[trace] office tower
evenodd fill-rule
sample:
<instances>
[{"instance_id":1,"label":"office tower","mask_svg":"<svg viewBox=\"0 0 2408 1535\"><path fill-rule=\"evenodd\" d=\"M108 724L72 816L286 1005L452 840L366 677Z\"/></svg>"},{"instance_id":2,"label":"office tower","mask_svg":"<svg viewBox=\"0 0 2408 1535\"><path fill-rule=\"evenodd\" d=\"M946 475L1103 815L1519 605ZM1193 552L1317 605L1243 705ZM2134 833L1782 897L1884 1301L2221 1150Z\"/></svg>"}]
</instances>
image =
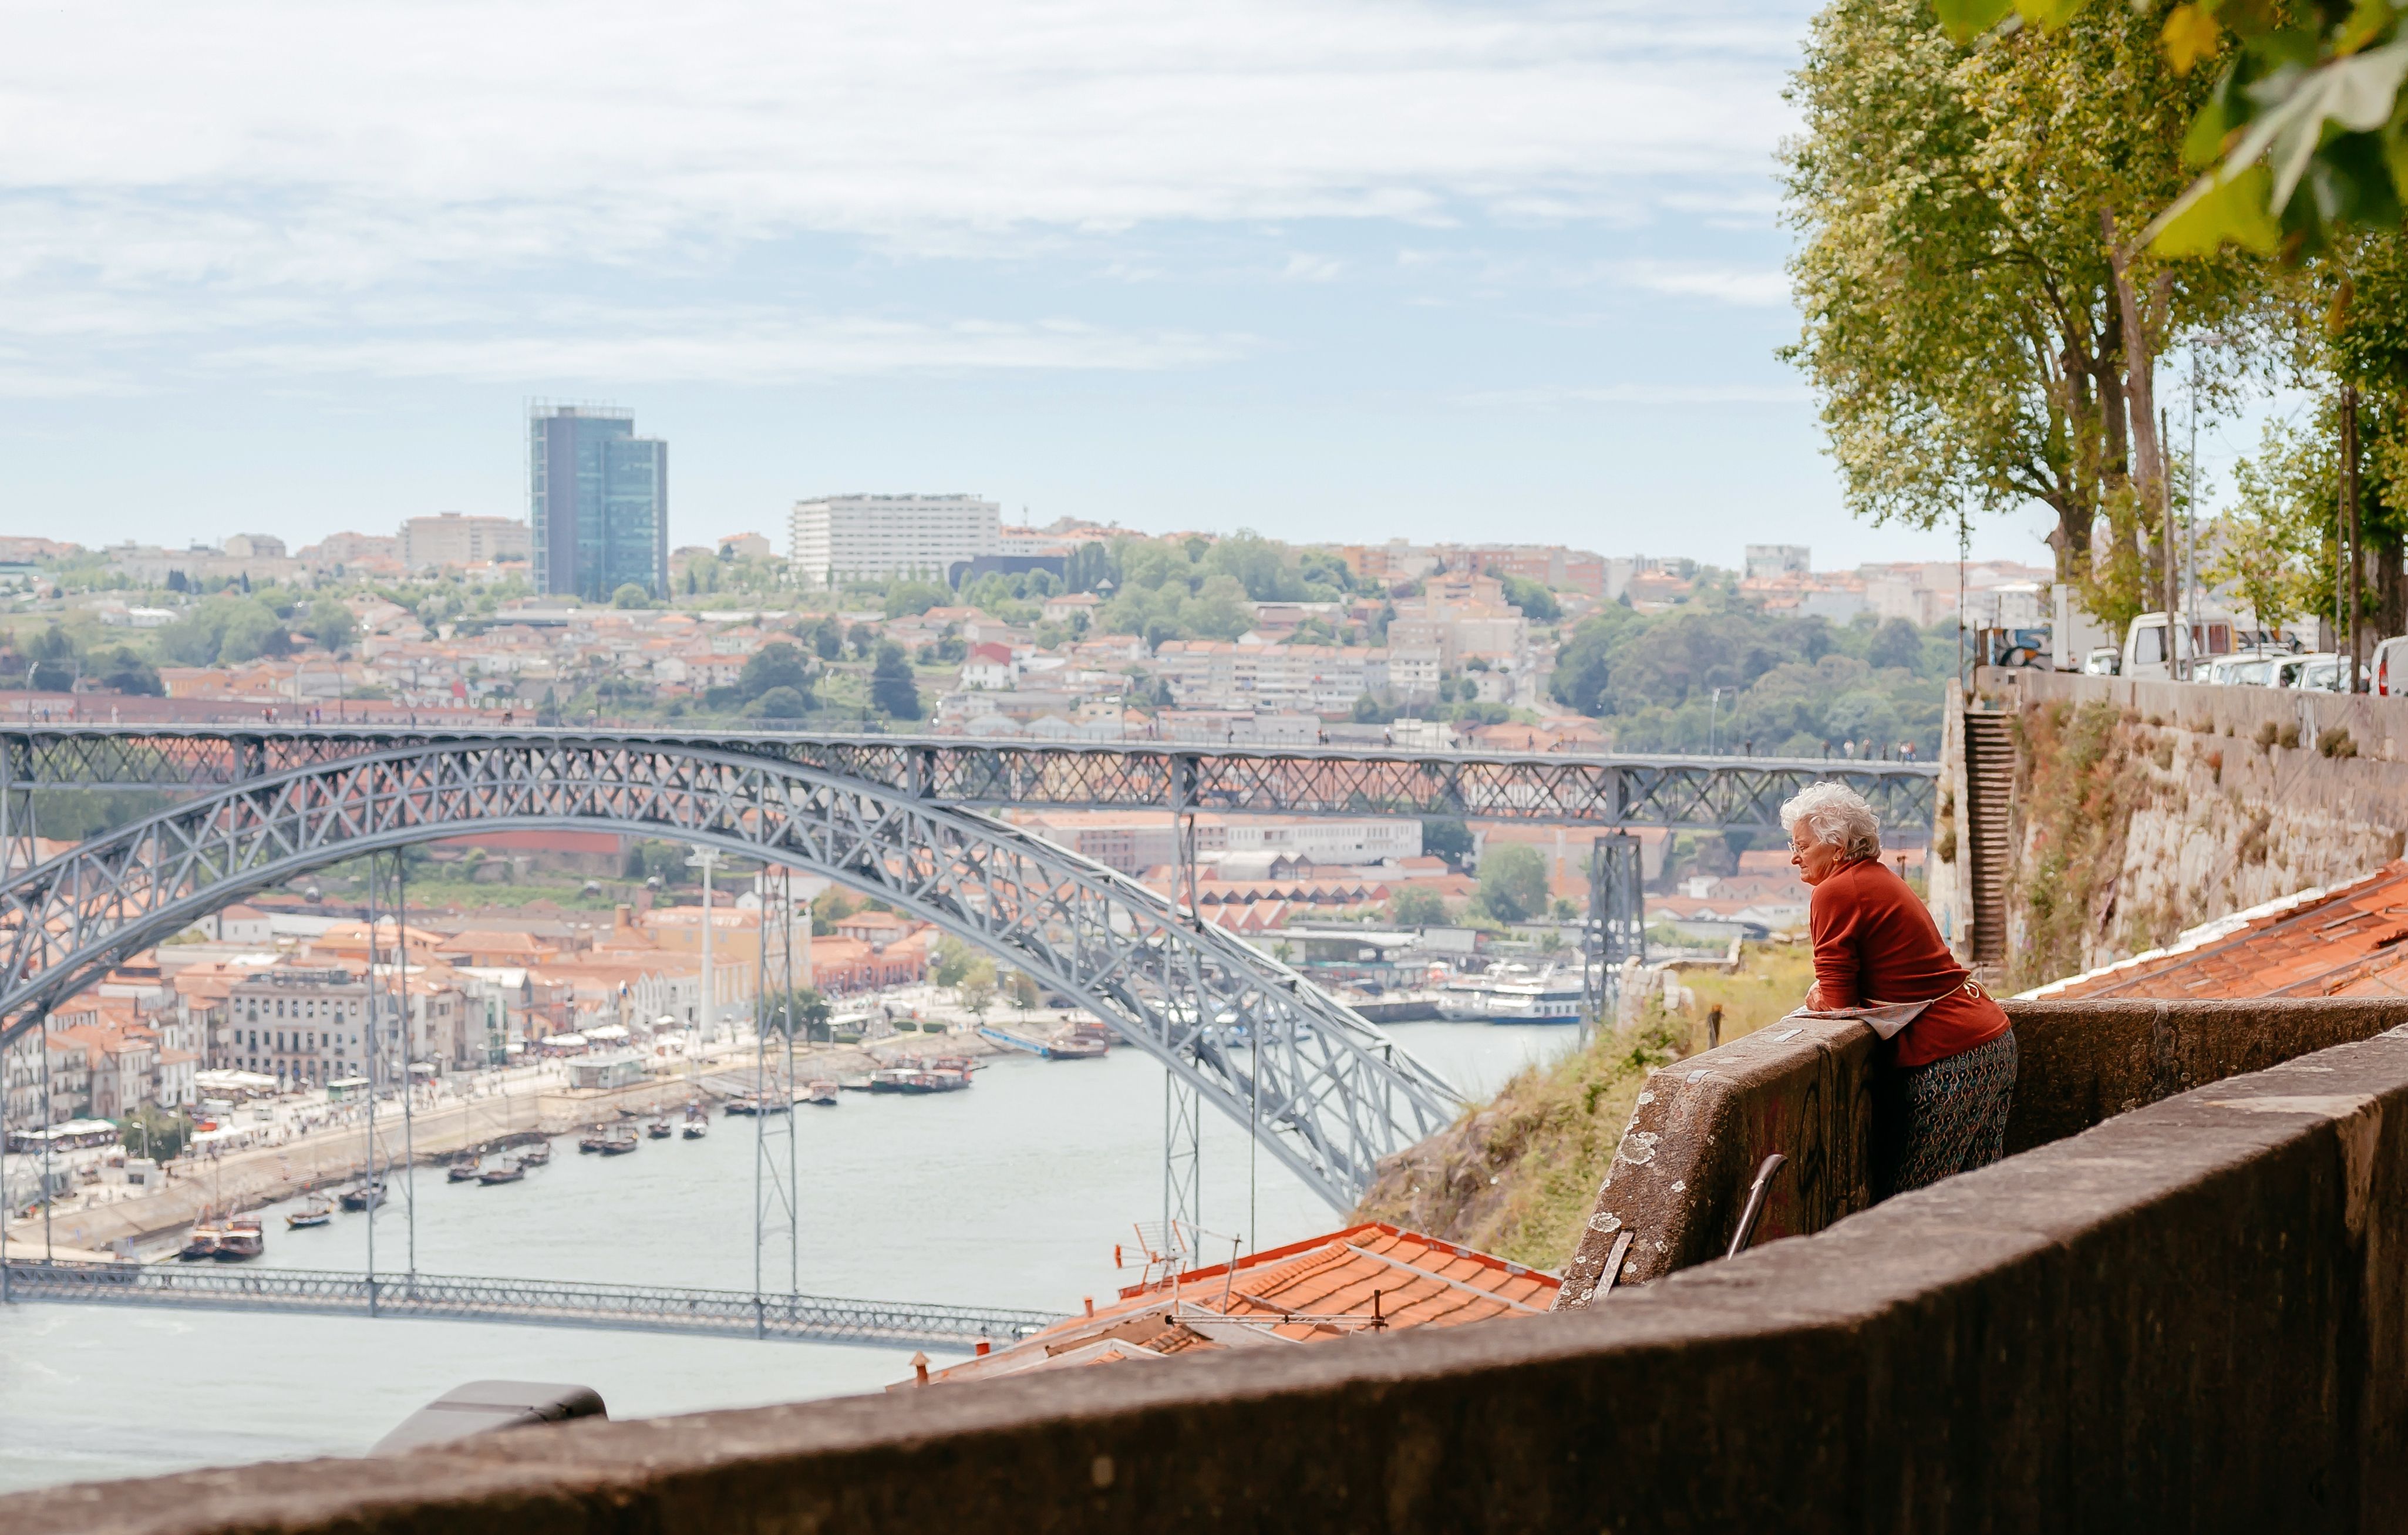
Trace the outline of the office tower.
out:
<instances>
[{"instance_id":1,"label":"office tower","mask_svg":"<svg viewBox=\"0 0 2408 1535\"><path fill-rule=\"evenodd\" d=\"M948 582L952 567L1000 550L999 504L965 495L853 495L824 496L796 502L792 514L790 552L798 580L816 584L833 584L851 579L882 580L901 576Z\"/></svg>"},{"instance_id":2,"label":"office tower","mask_svg":"<svg viewBox=\"0 0 2408 1535\"><path fill-rule=\"evenodd\" d=\"M538 592L607 602L621 586L633 583L657 598L667 591L666 450L664 440L636 438L631 411L606 409L538 406L530 411L530 516L535 585Z\"/></svg>"}]
</instances>

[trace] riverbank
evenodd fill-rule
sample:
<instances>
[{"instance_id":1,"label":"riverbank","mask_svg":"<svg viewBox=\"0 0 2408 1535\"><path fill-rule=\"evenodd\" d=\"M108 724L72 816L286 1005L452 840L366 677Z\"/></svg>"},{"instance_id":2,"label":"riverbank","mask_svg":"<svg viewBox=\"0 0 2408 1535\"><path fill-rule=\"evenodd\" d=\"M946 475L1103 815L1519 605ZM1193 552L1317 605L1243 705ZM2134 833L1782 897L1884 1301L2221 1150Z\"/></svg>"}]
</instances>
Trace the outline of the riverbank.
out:
<instances>
[{"instance_id":1,"label":"riverbank","mask_svg":"<svg viewBox=\"0 0 2408 1535\"><path fill-rule=\"evenodd\" d=\"M199 1161L184 1157L165 1166L168 1181L153 1193L61 1203L47 1225L39 1214L7 1227L6 1236L13 1255L40 1256L47 1237L52 1250L96 1251L141 1260L162 1258L180 1245L183 1233L204 1214L248 1212L356 1181L367 1166L366 1126L356 1123L309 1130L283 1141ZM377 1152L386 1167L439 1164L621 1121L679 1111L691 1101L717 1102L750 1089L755 1053L750 1040L716 1048L670 1073L614 1090L530 1084L527 1091L510 1092L508 1073L476 1083L477 1094L413 1110L407 1122L398 1104L380 1104L376 1121ZM966 1029L939 1035L906 1033L861 1045L813 1045L796 1050L796 1081L862 1075L910 1054L993 1056L1003 1048Z\"/></svg>"}]
</instances>

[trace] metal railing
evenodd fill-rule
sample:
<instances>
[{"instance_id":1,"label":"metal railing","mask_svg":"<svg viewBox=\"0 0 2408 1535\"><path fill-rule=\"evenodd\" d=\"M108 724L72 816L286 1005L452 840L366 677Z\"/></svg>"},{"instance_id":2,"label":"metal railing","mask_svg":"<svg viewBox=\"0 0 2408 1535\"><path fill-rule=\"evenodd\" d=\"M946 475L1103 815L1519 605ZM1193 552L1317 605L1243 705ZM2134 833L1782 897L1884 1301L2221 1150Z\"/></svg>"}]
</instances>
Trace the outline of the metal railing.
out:
<instances>
[{"instance_id":1,"label":"metal railing","mask_svg":"<svg viewBox=\"0 0 2408 1535\"><path fill-rule=\"evenodd\" d=\"M6 1264L10 1300L153 1305L206 1309L494 1322L866 1344L965 1347L982 1339L1000 1342L1021 1338L1063 1318L1050 1313L797 1295L486 1277L381 1275L243 1267L71 1263L17 1259Z\"/></svg>"}]
</instances>

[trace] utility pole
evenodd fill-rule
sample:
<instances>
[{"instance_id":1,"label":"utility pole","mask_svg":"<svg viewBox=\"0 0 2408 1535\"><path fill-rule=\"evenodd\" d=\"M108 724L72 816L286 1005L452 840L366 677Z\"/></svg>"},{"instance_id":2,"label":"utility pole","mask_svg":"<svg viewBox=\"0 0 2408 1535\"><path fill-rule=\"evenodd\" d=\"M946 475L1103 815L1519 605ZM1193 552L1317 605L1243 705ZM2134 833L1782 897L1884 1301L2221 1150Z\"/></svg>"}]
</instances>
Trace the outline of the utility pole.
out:
<instances>
[{"instance_id":1,"label":"utility pole","mask_svg":"<svg viewBox=\"0 0 2408 1535\"><path fill-rule=\"evenodd\" d=\"M2347 659L2344 692L2360 692L2359 664L2361 644L2361 551L2358 472L2358 395L2354 384L2344 383L2341 395L2342 501L2340 521L2344 537L2337 541L2346 561L2337 584L2343 608L2341 629L2345 624Z\"/></svg>"},{"instance_id":2,"label":"utility pole","mask_svg":"<svg viewBox=\"0 0 2408 1535\"><path fill-rule=\"evenodd\" d=\"M687 867L700 868L703 882L703 913L700 946L701 982L700 1019L705 1034L710 1030L715 997L713 966L713 929L715 925L713 903L713 872L723 860L717 849L698 846L686 861ZM765 900L763 916L766 924L767 912ZM766 942L766 925L761 931Z\"/></svg>"}]
</instances>

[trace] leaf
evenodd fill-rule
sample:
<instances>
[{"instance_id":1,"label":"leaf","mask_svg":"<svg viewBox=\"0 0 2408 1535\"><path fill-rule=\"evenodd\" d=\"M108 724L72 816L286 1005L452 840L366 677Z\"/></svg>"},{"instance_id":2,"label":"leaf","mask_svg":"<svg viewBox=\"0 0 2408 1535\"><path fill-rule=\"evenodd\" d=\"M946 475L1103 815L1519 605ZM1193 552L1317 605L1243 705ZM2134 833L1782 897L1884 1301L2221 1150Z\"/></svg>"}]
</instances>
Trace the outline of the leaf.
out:
<instances>
[{"instance_id":1,"label":"leaf","mask_svg":"<svg viewBox=\"0 0 2408 1535\"><path fill-rule=\"evenodd\" d=\"M2187 75L2200 60L2214 52L2221 40L2222 29L2204 6L2192 3L2176 6L2168 16L2160 36L2169 62L2177 75Z\"/></svg>"},{"instance_id":2,"label":"leaf","mask_svg":"<svg viewBox=\"0 0 2408 1535\"><path fill-rule=\"evenodd\" d=\"M2057 27L2067 22L2086 5L2087 0L2014 0L2014 8L2025 21L2044 27Z\"/></svg>"},{"instance_id":3,"label":"leaf","mask_svg":"<svg viewBox=\"0 0 2408 1535\"><path fill-rule=\"evenodd\" d=\"M1961 44L1969 43L2004 20L2014 8L2014 0L1934 0L1934 7L1941 24L1953 39Z\"/></svg>"},{"instance_id":4,"label":"leaf","mask_svg":"<svg viewBox=\"0 0 2408 1535\"><path fill-rule=\"evenodd\" d=\"M2212 255L2225 243L2232 243L2265 257L2273 253L2280 238L2280 227L2270 208L2272 175L2263 165L2250 165L2228 179L2224 170L2201 178L2143 230L2141 240L2156 254L2166 258Z\"/></svg>"}]
</instances>

